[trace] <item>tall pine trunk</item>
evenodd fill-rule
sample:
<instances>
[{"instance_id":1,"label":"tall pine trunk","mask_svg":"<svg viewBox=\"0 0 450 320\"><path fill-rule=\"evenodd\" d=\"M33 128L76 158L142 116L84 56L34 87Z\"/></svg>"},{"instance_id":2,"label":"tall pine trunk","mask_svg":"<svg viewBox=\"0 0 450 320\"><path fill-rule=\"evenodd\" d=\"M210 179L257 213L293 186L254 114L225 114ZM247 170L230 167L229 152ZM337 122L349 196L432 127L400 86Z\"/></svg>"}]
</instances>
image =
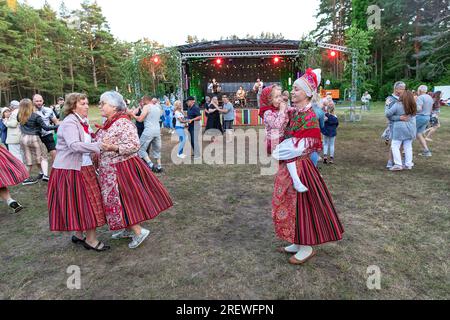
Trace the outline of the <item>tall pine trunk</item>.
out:
<instances>
[{"instance_id":1,"label":"tall pine trunk","mask_svg":"<svg viewBox=\"0 0 450 320\"><path fill-rule=\"evenodd\" d=\"M420 44L417 38L419 35L419 26L420 14L419 10L416 11L415 30L415 36L416 38L414 42L414 48L416 56L415 63L416 61L416 80L419 80L420 72L420 68L419 70L420 64L419 57L418 55L420 51Z\"/></svg>"},{"instance_id":2,"label":"tall pine trunk","mask_svg":"<svg viewBox=\"0 0 450 320\"><path fill-rule=\"evenodd\" d=\"M93 76L94 86L96 89L98 88L97 75L95 58L93 52L93 43L91 42L90 46L91 54L92 72Z\"/></svg>"},{"instance_id":3,"label":"tall pine trunk","mask_svg":"<svg viewBox=\"0 0 450 320\"><path fill-rule=\"evenodd\" d=\"M71 90L72 88L71 92L75 92L75 86L74 73L73 62L71 58L69 61L69 69L71 80Z\"/></svg>"}]
</instances>

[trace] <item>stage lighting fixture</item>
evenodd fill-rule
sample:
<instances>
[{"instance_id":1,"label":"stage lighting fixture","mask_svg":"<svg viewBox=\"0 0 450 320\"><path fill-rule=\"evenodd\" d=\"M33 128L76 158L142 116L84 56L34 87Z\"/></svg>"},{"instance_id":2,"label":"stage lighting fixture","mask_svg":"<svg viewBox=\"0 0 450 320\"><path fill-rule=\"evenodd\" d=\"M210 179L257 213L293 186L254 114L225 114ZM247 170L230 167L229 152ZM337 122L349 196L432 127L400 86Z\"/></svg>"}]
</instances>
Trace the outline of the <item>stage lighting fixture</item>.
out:
<instances>
[{"instance_id":1,"label":"stage lighting fixture","mask_svg":"<svg viewBox=\"0 0 450 320\"><path fill-rule=\"evenodd\" d=\"M161 61L160 60L158 56L154 56L156 57L152 57L154 58L152 59L155 64L157 64Z\"/></svg>"},{"instance_id":2,"label":"stage lighting fixture","mask_svg":"<svg viewBox=\"0 0 450 320\"><path fill-rule=\"evenodd\" d=\"M215 62L217 65L221 65L222 63L222 59L219 58L215 60Z\"/></svg>"},{"instance_id":3,"label":"stage lighting fixture","mask_svg":"<svg viewBox=\"0 0 450 320\"><path fill-rule=\"evenodd\" d=\"M329 51L329 57L331 58L335 58L337 56L337 52L333 50Z\"/></svg>"},{"instance_id":4,"label":"stage lighting fixture","mask_svg":"<svg viewBox=\"0 0 450 320\"><path fill-rule=\"evenodd\" d=\"M273 60L274 63L276 64L280 62L280 58L278 57L274 57Z\"/></svg>"}]
</instances>

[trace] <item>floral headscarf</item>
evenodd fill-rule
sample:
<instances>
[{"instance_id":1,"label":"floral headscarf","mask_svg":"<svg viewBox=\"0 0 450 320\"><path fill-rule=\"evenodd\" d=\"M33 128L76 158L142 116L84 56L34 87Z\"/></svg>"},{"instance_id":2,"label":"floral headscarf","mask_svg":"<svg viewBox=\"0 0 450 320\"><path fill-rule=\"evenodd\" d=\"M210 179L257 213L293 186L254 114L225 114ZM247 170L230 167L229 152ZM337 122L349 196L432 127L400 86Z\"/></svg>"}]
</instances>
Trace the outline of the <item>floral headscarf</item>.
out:
<instances>
[{"instance_id":1,"label":"floral headscarf","mask_svg":"<svg viewBox=\"0 0 450 320\"><path fill-rule=\"evenodd\" d=\"M271 96L272 92L276 85L272 85L263 89L260 98L260 109L259 116L263 119L264 119L264 115L266 111L278 111L278 108L277 108L271 104L270 99L271 101Z\"/></svg>"}]
</instances>

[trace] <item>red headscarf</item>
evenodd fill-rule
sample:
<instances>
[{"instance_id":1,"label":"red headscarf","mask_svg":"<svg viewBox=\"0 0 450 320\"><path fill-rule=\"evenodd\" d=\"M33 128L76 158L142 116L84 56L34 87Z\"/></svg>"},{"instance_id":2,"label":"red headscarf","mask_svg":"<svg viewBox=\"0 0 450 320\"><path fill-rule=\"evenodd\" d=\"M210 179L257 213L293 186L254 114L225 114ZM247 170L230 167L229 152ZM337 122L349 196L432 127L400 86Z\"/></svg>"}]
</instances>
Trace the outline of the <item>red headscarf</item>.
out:
<instances>
[{"instance_id":1,"label":"red headscarf","mask_svg":"<svg viewBox=\"0 0 450 320\"><path fill-rule=\"evenodd\" d=\"M274 85L273 85L263 89L260 99L260 110L259 115L264 121L264 116L265 112L270 110L274 112L278 111L278 109L270 103L270 99Z\"/></svg>"}]
</instances>

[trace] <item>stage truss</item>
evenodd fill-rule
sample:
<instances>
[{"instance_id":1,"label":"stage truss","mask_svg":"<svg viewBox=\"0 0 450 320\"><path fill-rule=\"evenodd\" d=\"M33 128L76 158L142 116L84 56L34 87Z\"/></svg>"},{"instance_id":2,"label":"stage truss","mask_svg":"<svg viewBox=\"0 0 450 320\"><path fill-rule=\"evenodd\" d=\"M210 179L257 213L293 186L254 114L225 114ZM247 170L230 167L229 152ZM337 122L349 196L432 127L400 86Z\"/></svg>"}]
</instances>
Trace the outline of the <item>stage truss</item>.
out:
<instances>
[{"instance_id":1,"label":"stage truss","mask_svg":"<svg viewBox=\"0 0 450 320\"><path fill-rule=\"evenodd\" d=\"M189 59L214 58L229 58L238 57L243 58L241 57L251 58L260 57L283 56L299 56L299 50L259 50L255 51L239 51L217 52L208 52L186 53L182 53L181 57L183 61L187 61Z\"/></svg>"}]
</instances>

